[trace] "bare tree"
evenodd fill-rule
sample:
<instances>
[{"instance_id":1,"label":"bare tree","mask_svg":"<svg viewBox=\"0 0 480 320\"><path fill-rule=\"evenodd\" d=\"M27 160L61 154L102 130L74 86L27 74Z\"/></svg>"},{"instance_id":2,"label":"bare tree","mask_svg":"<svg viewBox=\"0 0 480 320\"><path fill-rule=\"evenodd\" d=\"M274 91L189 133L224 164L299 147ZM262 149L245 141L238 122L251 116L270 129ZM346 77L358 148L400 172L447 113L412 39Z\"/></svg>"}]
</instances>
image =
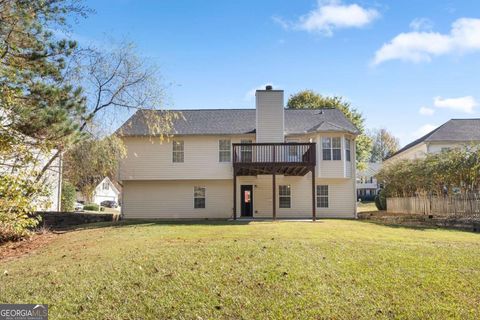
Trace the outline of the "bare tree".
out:
<instances>
[{"instance_id":1,"label":"bare tree","mask_svg":"<svg viewBox=\"0 0 480 320\"><path fill-rule=\"evenodd\" d=\"M112 127L117 126L133 112L138 110L142 111L147 125L152 136L162 139L172 130L172 120L179 116L175 113L159 109L163 104L164 90L160 84L158 68L148 63L146 59L142 58L136 53L135 48L131 43L123 42L116 46L110 46L110 48L89 48L76 55L74 63L76 71L69 81L78 83L82 86L87 99L87 108L79 124L79 131L93 134L95 128L105 126L109 127L104 131L111 133ZM42 169L41 174L45 172L49 165L69 146L64 146L59 148Z\"/></svg>"}]
</instances>

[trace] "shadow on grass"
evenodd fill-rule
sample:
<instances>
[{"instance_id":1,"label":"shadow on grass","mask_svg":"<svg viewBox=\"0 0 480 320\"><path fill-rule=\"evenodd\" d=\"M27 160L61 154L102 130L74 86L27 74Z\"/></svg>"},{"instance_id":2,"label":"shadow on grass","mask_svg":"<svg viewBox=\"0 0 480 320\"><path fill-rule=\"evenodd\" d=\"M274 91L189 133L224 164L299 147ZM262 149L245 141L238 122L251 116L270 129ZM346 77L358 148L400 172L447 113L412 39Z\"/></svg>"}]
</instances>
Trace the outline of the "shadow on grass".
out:
<instances>
[{"instance_id":1,"label":"shadow on grass","mask_svg":"<svg viewBox=\"0 0 480 320\"><path fill-rule=\"evenodd\" d=\"M60 228L50 227L50 230L57 232L64 232L85 230L107 228L124 228L140 226L154 226L158 225L173 226L209 226L213 227L222 226L239 226L248 225L252 223L263 223L274 222L278 223L285 222L313 223L311 220L305 219L278 219L274 221L271 219L249 219L227 220L216 219L208 220L207 219L201 220L189 219L181 220L144 219L127 219L114 222L100 222L69 226ZM314 223L324 223L318 220Z\"/></svg>"},{"instance_id":2,"label":"shadow on grass","mask_svg":"<svg viewBox=\"0 0 480 320\"><path fill-rule=\"evenodd\" d=\"M466 232L476 234L480 233L474 230L457 228L450 226L444 226L418 225L407 225L395 223L388 223L370 220L358 220L359 222L371 224L397 229L409 229L418 231L439 230L454 232Z\"/></svg>"}]
</instances>

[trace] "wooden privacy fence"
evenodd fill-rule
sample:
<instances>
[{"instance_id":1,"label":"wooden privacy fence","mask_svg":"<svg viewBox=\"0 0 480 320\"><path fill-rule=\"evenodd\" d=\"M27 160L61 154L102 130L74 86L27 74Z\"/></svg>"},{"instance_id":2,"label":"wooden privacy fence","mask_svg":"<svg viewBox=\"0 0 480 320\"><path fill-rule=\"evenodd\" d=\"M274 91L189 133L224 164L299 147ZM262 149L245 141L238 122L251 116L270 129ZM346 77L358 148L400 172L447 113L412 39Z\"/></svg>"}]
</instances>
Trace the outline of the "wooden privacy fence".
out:
<instances>
[{"instance_id":1,"label":"wooden privacy fence","mask_svg":"<svg viewBox=\"0 0 480 320\"><path fill-rule=\"evenodd\" d=\"M480 219L480 194L474 194L467 196L458 196L460 195L441 197L417 197L387 198L387 211L393 213L420 214L442 216L447 216L468 217Z\"/></svg>"}]
</instances>

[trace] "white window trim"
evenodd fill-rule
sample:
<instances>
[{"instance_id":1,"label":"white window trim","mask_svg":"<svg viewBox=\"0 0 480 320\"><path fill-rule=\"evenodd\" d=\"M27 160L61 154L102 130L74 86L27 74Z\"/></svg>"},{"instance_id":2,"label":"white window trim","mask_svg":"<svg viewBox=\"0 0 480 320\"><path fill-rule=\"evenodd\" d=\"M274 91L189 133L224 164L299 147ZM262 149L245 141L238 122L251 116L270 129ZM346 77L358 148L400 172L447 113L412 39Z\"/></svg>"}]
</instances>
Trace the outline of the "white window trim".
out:
<instances>
[{"instance_id":1,"label":"white window trim","mask_svg":"<svg viewBox=\"0 0 480 320\"><path fill-rule=\"evenodd\" d=\"M342 155L344 148L342 144L342 137L332 136L322 136L320 140L321 144L321 160L324 161L342 161L344 157ZM336 150L340 149L340 159L333 159L333 151L334 149ZM340 148L335 148L333 146L333 139L339 139L340 141ZM330 150L330 159L324 159L323 154L324 149L325 150ZM330 148L324 148L323 140L325 139L329 139L330 141Z\"/></svg>"},{"instance_id":2,"label":"white window trim","mask_svg":"<svg viewBox=\"0 0 480 320\"><path fill-rule=\"evenodd\" d=\"M292 186L290 184L286 184L284 185L279 185L278 188L278 205L279 209L291 209L293 206ZM280 193L280 187L282 186L288 186L290 191L290 193L288 197L290 198L290 206L288 207L280 207L280 198L284 197L285 198L288 196L281 196Z\"/></svg>"},{"instance_id":3,"label":"white window trim","mask_svg":"<svg viewBox=\"0 0 480 320\"><path fill-rule=\"evenodd\" d=\"M173 164L184 163L185 161L185 144L184 140L172 140L172 162ZM182 153L183 154L182 159L184 161L174 161L174 155L180 153ZM181 142L182 144L182 151L175 150L175 143L177 142Z\"/></svg>"},{"instance_id":4,"label":"white window trim","mask_svg":"<svg viewBox=\"0 0 480 320\"><path fill-rule=\"evenodd\" d=\"M316 208L322 209L326 209L330 208L330 189L329 185L316 185ZM320 195L317 188L321 186L326 186L327 188L327 195L328 196ZM318 198L327 198L327 206L325 207L319 206Z\"/></svg>"},{"instance_id":5,"label":"white window trim","mask_svg":"<svg viewBox=\"0 0 480 320\"><path fill-rule=\"evenodd\" d=\"M218 160L217 158L218 163L223 164L228 164L232 162L232 143L231 139L219 139L218 142L217 146L218 150ZM220 147L220 141L223 141L221 140L226 140L230 141L229 148L229 160L227 161L220 161L220 152L224 152L228 150L221 150Z\"/></svg>"},{"instance_id":6,"label":"white window trim","mask_svg":"<svg viewBox=\"0 0 480 320\"><path fill-rule=\"evenodd\" d=\"M349 138L345 138L345 161L350 162L351 162L352 156L352 140ZM349 157L347 157L347 152L348 150ZM347 150L347 145L348 145L348 149ZM348 144L347 143L348 140Z\"/></svg>"},{"instance_id":7,"label":"white window trim","mask_svg":"<svg viewBox=\"0 0 480 320\"><path fill-rule=\"evenodd\" d=\"M194 210L198 210L205 209L207 208L206 197L207 199L206 190L207 188L204 186L194 186L193 189L193 206ZM195 205L195 199L203 199L201 198L197 198L195 195L195 188L203 188L204 190L204 198L203 196L205 206L202 208L196 208Z\"/></svg>"}]
</instances>

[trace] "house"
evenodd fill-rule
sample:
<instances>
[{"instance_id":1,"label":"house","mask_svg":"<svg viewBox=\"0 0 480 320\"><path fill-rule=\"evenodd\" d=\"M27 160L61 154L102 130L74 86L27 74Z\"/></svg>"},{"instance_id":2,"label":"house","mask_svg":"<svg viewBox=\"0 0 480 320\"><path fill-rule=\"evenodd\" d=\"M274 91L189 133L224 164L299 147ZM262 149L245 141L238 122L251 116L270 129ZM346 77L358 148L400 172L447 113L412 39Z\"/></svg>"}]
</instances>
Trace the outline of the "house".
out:
<instances>
[{"instance_id":1,"label":"house","mask_svg":"<svg viewBox=\"0 0 480 320\"><path fill-rule=\"evenodd\" d=\"M408 144L386 160L389 164L393 161L404 159L415 159L424 157L427 153L438 153L453 148L472 145L480 143L480 119L452 119L420 138Z\"/></svg>"},{"instance_id":2,"label":"house","mask_svg":"<svg viewBox=\"0 0 480 320\"><path fill-rule=\"evenodd\" d=\"M376 174L380 171L382 164L380 163L368 163L366 168L363 170L358 170L357 172L356 179L357 199L365 200L370 201L368 200L373 200L377 193L380 187L378 183L376 178Z\"/></svg>"},{"instance_id":3,"label":"house","mask_svg":"<svg viewBox=\"0 0 480 320\"><path fill-rule=\"evenodd\" d=\"M110 201L114 201L118 203L120 202L121 187L117 185L108 178L110 177L105 177L96 187L93 193L92 202L100 205L104 201L108 200ZM77 191L77 201L85 202L85 199L81 192Z\"/></svg>"},{"instance_id":4,"label":"house","mask_svg":"<svg viewBox=\"0 0 480 320\"><path fill-rule=\"evenodd\" d=\"M122 212L125 218L196 219L202 218L235 219L240 217L259 218L313 218L317 217L354 218L356 214L355 167L355 139L359 131L338 109L284 109L284 90L275 90L268 85L265 90L256 90L256 109L219 109L185 110L181 111L182 116L174 120L172 137L164 142L151 136L145 122L145 112L162 112L158 111L138 111L116 132L125 142L127 154L120 164L119 177L123 187L123 201Z\"/></svg>"}]
</instances>

